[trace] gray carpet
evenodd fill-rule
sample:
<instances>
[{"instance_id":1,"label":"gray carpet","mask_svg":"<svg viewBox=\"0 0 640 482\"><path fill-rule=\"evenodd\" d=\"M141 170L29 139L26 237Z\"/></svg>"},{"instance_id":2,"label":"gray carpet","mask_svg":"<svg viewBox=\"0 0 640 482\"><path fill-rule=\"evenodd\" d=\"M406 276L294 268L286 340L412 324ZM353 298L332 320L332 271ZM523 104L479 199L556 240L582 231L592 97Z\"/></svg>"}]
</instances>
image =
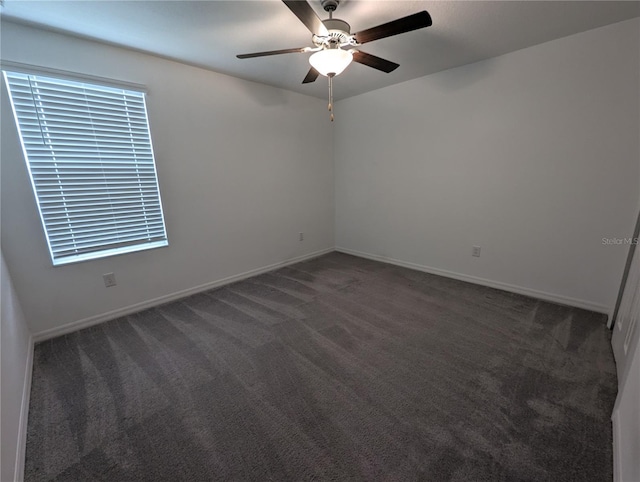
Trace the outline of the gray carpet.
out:
<instances>
[{"instance_id":1,"label":"gray carpet","mask_svg":"<svg viewBox=\"0 0 640 482\"><path fill-rule=\"evenodd\" d=\"M605 316L338 253L334 253L45 342L36 346L28 430L26 480L195 481L203 480L290 481L319 480L454 481L603 481L612 480L612 439L610 417L616 392L615 370Z\"/></svg>"}]
</instances>

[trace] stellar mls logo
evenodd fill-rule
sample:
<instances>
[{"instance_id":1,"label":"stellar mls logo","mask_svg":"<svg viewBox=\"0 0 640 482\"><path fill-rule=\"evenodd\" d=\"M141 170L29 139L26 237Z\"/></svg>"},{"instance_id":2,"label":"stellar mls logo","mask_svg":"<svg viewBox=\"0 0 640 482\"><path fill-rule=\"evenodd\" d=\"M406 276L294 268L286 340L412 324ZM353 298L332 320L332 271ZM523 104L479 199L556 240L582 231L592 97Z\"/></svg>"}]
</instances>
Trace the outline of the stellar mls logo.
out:
<instances>
[{"instance_id":1,"label":"stellar mls logo","mask_svg":"<svg viewBox=\"0 0 640 482\"><path fill-rule=\"evenodd\" d=\"M640 242L640 238L636 237L631 237L627 238L602 238L602 245L638 245Z\"/></svg>"}]
</instances>

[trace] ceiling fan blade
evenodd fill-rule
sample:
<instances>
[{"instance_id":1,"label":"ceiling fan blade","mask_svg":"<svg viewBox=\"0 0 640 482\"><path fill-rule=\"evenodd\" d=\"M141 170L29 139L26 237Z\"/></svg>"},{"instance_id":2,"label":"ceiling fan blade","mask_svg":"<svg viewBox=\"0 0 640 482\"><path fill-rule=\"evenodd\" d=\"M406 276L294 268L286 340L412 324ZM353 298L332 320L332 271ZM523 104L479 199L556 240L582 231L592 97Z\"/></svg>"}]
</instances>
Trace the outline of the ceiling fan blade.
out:
<instances>
[{"instance_id":1,"label":"ceiling fan blade","mask_svg":"<svg viewBox=\"0 0 640 482\"><path fill-rule=\"evenodd\" d=\"M353 54L353 61L373 68L384 72L389 73L399 67L399 64L395 63L379 57L360 51L354 51Z\"/></svg>"},{"instance_id":2,"label":"ceiling fan blade","mask_svg":"<svg viewBox=\"0 0 640 482\"><path fill-rule=\"evenodd\" d=\"M319 73L315 68L311 67L306 76L302 82L304 84L313 82L317 79L320 74Z\"/></svg>"},{"instance_id":3,"label":"ceiling fan blade","mask_svg":"<svg viewBox=\"0 0 640 482\"><path fill-rule=\"evenodd\" d=\"M432 21L431 17L427 11L422 11L415 14L405 17L359 32L355 33L356 41L360 44L404 33L422 28L432 26Z\"/></svg>"},{"instance_id":4,"label":"ceiling fan blade","mask_svg":"<svg viewBox=\"0 0 640 482\"><path fill-rule=\"evenodd\" d=\"M311 6L304 0L283 0L283 2L313 34L320 36L328 36L329 32Z\"/></svg>"},{"instance_id":5,"label":"ceiling fan blade","mask_svg":"<svg viewBox=\"0 0 640 482\"><path fill-rule=\"evenodd\" d=\"M278 50L270 51L258 52L246 54L240 54L235 57L242 59L258 57L276 55L290 53L303 53L309 51L308 46L303 48L295 48Z\"/></svg>"}]
</instances>

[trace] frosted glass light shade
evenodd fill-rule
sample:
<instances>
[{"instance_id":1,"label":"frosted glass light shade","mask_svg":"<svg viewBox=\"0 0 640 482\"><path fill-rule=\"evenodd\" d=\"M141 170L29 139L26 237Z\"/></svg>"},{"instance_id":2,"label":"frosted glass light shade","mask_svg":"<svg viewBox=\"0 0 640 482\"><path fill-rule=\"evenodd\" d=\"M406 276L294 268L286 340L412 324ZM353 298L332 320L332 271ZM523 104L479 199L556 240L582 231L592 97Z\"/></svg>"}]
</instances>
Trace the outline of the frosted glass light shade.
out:
<instances>
[{"instance_id":1,"label":"frosted glass light shade","mask_svg":"<svg viewBox=\"0 0 640 482\"><path fill-rule=\"evenodd\" d=\"M321 74L325 76L332 73L338 75L345 70L347 66L351 63L353 56L351 52L337 48L338 49L327 49L319 51L310 56L309 61L311 65Z\"/></svg>"}]
</instances>

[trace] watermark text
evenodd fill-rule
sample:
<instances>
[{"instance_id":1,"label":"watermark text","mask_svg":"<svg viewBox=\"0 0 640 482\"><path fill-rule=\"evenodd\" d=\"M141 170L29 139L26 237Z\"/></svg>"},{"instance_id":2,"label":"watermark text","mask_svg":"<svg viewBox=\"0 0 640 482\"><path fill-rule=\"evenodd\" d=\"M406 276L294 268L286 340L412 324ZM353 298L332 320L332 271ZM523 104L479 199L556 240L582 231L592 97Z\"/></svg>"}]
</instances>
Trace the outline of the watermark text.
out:
<instances>
[{"instance_id":1,"label":"watermark text","mask_svg":"<svg viewBox=\"0 0 640 482\"><path fill-rule=\"evenodd\" d=\"M620 238L610 238L602 237L602 245L636 245L640 244L640 238L636 237Z\"/></svg>"}]
</instances>

